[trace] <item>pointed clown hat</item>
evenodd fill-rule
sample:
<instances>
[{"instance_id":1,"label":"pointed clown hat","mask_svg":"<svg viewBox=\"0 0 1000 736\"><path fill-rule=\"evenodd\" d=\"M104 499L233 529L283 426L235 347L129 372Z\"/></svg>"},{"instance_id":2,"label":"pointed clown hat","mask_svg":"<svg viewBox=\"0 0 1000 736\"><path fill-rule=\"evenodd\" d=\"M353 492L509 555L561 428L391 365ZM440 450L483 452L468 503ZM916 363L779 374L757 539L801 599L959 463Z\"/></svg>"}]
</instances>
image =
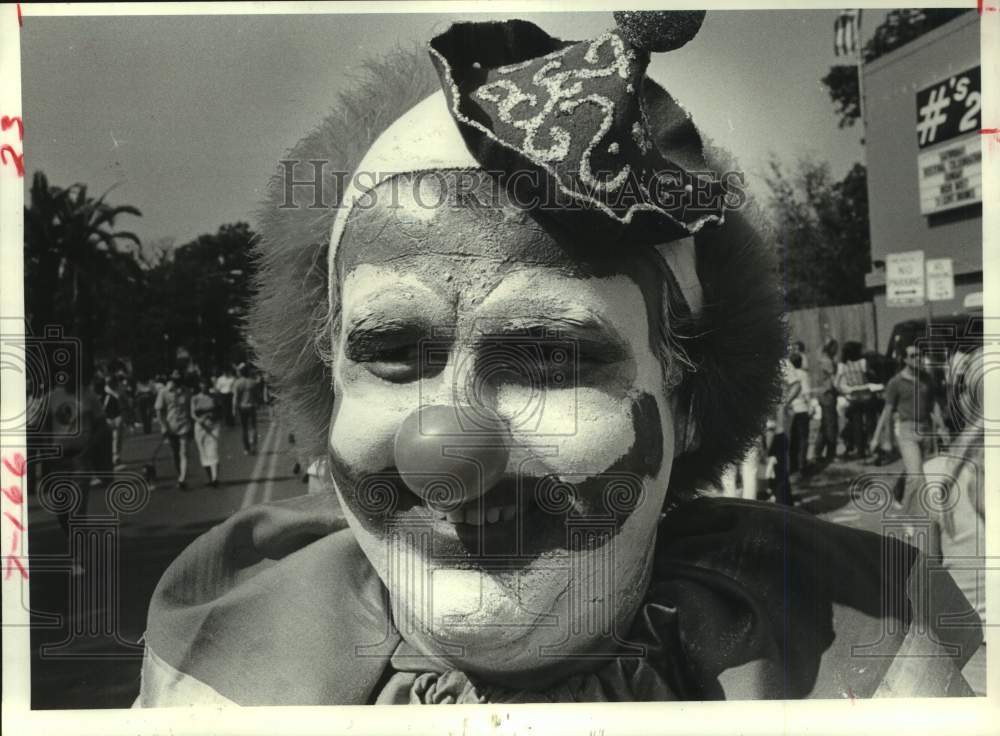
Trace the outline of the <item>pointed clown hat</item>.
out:
<instances>
[{"instance_id":1,"label":"pointed clown hat","mask_svg":"<svg viewBox=\"0 0 1000 736\"><path fill-rule=\"evenodd\" d=\"M529 21L456 23L430 41L430 54L443 88L404 114L373 143L357 170L385 176L445 169L482 169L502 180L517 202L528 202L539 218L549 218L566 232L582 234L608 248L654 246L664 255L693 313L702 305L694 263L693 235L703 228L722 224L726 191L703 157L701 138L690 116L657 84L644 75L652 52L679 48L698 32L705 12L615 12L616 27L591 40L576 42L555 39ZM331 266L353 206L374 187L372 176L367 187L352 177L334 222L330 251ZM651 131L649 117L656 117L656 132Z\"/></svg>"}]
</instances>

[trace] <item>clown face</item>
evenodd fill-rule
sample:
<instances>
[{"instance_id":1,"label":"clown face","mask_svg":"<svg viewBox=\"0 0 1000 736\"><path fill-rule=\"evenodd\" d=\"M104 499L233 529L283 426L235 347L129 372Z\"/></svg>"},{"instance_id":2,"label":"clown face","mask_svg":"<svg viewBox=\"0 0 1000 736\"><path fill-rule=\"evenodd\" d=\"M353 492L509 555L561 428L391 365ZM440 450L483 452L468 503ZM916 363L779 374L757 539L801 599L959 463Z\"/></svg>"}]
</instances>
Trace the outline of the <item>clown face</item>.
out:
<instances>
[{"instance_id":1,"label":"clown face","mask_svg":"<svg viewBox=\"0 0 1000 736\"><path fill-rule=\"evenodd\" d=\"M353 210L333 262L341 309L333 327L335 401L329 436L331 467L342 505L360 545L389 591L396 627L413 646L487 679L518 673L522 683L546 681L552 663L581 662L619 648L646 589L657 525L675 452L674 411L659 353L662 287L653 268L615 248L614 264L585 245L551 233L529 215L506 202L486 201L487 176L470 172L440 173L382 184L366 207Z\"/></svg>"}]
</instances>

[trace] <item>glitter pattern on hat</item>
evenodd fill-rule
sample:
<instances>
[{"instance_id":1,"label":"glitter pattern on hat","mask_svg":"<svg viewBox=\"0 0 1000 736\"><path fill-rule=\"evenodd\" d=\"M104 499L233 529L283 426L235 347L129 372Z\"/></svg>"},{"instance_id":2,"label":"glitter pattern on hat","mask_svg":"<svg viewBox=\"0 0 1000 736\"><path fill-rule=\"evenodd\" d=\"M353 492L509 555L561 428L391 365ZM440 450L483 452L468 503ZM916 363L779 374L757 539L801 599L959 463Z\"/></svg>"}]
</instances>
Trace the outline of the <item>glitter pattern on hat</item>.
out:
<instances>
[{"instance_id":1,"label":"glitter pattern on hat","mask_svg":"<svg viewBox=\"0 0 1000 736\"><path fill-rule=\"evenodd\" d=\"M524 20L499 23L459 23L431 41L431 52L451 111L471 152L485 170L519 178L518 184L569 227L628 239L629 243L657 243L689 236L707 223L722 222L722 191L715 177L688 170L653 143L643 102L649 52L633 46L617 28L585 42L563 42Z\"/></svg>"}]
</instances>

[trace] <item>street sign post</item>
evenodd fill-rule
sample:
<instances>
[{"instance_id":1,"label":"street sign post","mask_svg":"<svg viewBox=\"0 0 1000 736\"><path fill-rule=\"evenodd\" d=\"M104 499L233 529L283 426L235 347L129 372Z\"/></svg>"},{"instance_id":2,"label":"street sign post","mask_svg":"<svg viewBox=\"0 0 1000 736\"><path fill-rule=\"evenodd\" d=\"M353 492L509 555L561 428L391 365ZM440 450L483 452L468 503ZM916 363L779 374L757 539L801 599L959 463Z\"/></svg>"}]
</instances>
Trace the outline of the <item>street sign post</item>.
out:
<instances>
[{"instance_id":1,"label":"street sign post","mask_svg":"<svg viewBox=\"0 0 1000 736\"><path fill-rule=\"evenodd\" d=\"M929 301L945 301L954 299L955 294L954 289L953 263L951 258L926 259L926 296Z\"/></svg>"},{"instance_id":2,"label":"street sign post","mask_svg":"<svg viewBox=\"0 0 1000 736\"><path fill-rule=\"evenodd\" d=\"M924 252L920 250L887 254L886 265L886 301L888 307L903 307L922 306L925 301L925 281Z\"/></svg>"}]
</instances>

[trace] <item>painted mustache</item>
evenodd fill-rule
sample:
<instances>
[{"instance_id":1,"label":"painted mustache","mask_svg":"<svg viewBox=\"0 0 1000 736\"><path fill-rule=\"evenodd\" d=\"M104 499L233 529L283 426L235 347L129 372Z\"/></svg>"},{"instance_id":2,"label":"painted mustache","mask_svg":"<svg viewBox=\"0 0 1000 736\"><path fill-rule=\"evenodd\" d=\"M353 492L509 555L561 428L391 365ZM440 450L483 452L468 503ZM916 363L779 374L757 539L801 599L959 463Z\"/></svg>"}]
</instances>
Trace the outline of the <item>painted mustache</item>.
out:
<instances>
[{"instance_id":1,"label":"painted mustache","mask_svg":"<svg viewBox=\"0 0 1000 736\"><path fill-rule=\"evenodd\" d=\"M441 542L440 548L456 556L532 556L548 549L592 546L616 535L624 521L634 513L658 514L661 510L648 505L645 482L659 474L663 460L663 437L657 405L653 397L645 393L634 400L631 413L636 443L610 466L585 472L555 471L536 458L514 469L479 466L467 456L478 445L496 450L495 444L482 441L482 437L457 441L464 460L462 465L438 465L436 453L430 462L401 469L397 463L376 472L352 472L331 447L331 468L347 503L357 514L361 524L380 536L390 527L431 528L456 539ZM599 528L598 541L570 542L571 537L586 528ZM479 479L469 484L470 472ZM503 450L504 467L509 458Z\"/></svg>"},{"instance_id":2,"label":"painted mustache","mask_svg":"<svg viewBox=\"0 0 1000 736\"><path fill-rule=\"evenodd\" d=\"M495 489L508 467L512 442L510 431L504 419L488 408L480 406L431 405L422 407L410 413L397 430L394 441L395 468L408 488L436 512L456 522L466 517L472 522L479 520L467 507L488 494L494 498L498 495ZM650 475L662 461L662 444L654 440L662 436L655 400L647 394L636 399L631 408L635 442L628 452L615 463L616 471ZM519 492L512 497L508 490L506 502L486 505L485 521L490 521L523 495ZM561 474L542 487L556 488L560 497L570 498L575 495L573 483L560 482ZM521 467L516 477L544 476L544 468ZM605 468L596 473L603 476L610 468Z\"/></svg>"},{"instance_id":3,"label":"painted mustache","mask_svg":"<svg viewBox=\"0 0 1000 736\"><path fill-rule=\"evenodd\" d=\"M388 469L382 473L369 475L356 484L348 501L359 514L361 523L380 536L433 534L433 556L446 559L515 565L528 562L545 551L590 549L603 545L617 535L626 519L636 513L646 513L646 491L641 476L619 470L579 478L550 475L539 477L505 476L486 494L470 502L455 504L455 496L442 493L429 502L410 491L397 469Z\"/></svg>"},{"instance_id":4,"label":"painted mustache","mask_svg":"<svg viewBox=\"0 0 1000 736\"><path fill-rule=\"evenodd\" d=\"M594 475L569 476L552 474L541 476L505 476L484 495L469 501L458 488L461 480L458 476L437 476L421 480L428 492L422 498L408 489L414 480L407 481L396 469L391 468L379 473L368 475L355 485L353 496L357 509L370 518L401 515L414 509L422 510L432 518L478 526L506 521L537 511L553 515L610 520L633 513L643 505L646 496L641 476L618 469Z\"/></svg>"}]
</instances>

